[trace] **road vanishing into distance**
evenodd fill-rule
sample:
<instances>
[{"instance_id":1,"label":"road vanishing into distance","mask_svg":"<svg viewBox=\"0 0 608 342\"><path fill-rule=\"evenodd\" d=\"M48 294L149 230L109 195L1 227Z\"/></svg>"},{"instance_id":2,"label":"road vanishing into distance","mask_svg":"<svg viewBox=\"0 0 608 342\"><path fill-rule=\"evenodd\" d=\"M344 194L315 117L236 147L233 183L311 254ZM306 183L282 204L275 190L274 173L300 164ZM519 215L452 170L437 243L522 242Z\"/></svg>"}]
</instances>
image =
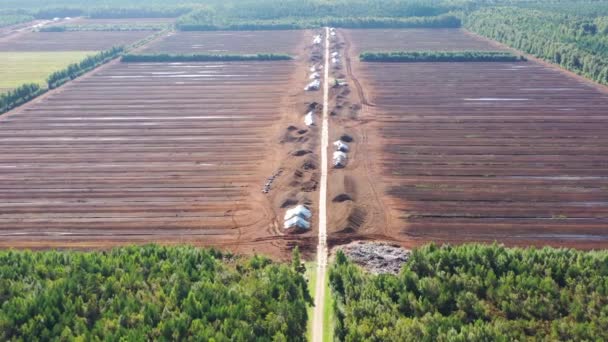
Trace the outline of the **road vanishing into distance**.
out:
<instances>
[{"instance_id":1,"label":"road vanishing into distance","mask_svg":"<svg viewBox=\"0 0 608 342\"><path fill-rule=\"evenodd\" d=\"M327 203L328 153L329 138L328 121L329 87L329 28L325 28L325 37L323 98L321 146L321 172L319 202L319 223L317 253L317 270L316 287L313 320L313 342L323 342L323 335L325 292L325 283L328 253L327 244Z\"/></svg>"}]
</instances>

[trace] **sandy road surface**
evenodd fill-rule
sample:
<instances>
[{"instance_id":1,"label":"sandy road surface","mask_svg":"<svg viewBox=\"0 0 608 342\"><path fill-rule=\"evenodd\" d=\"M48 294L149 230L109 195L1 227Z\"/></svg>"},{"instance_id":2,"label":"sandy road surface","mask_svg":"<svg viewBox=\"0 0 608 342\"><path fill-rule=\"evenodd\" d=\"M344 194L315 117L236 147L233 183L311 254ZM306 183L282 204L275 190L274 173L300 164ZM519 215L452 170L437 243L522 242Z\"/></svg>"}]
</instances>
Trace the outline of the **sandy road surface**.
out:
<instances>
[{"instance_id":1,"label":"sandy road surface","mask_svg":"<svg viewBox=\"0 0 608 342\"><path fill-rule=\"evenodd\" d=\"M323 97L323 113L321 143L321 175L319 205L319 221L317 255L317 267L316 290L313 327L313 341L323 341L323 335L325 291L325 282L328 250L327 249L327 227L326 223L327 217L327 200L328 152L329 137L328 128L328 113L329 91L329 29L325 28L324 74Z\"/></svg>"}]
</instances>

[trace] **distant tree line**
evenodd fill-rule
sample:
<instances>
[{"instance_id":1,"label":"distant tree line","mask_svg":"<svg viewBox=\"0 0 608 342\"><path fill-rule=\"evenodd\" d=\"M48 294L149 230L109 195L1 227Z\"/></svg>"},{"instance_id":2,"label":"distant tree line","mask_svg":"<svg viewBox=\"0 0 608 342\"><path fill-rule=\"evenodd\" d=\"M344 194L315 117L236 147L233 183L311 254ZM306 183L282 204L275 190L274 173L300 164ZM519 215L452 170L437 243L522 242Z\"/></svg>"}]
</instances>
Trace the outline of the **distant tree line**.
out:
<instances>
[{"instance_id":1,"label":"distant tree line","mask_svg":"<svg viewBox=\"0 0 608 342\"><path fill-rule=\"evenodd\" d=\"M514 8L490 8L472 12L466 19L466 27L470 30L556 64L600 83L608 84L608 17L580 17L561 13L538 10Z\"/></svg>"},{"instance_id":2,"label":"distant tree line","mask_svg":"<svg viewBox=\"0 0 608 342\"><path fill-rule=\"evenodd\" d=\"M47 82L50 89L56 88L84 74L107 62L120 56L125 50L123 47L114 47L109 50L103 51L94 55L86 57L85 59L78 63L74 63L62 70L55 72L48 77Z\"/></svg>"},{"instance_id":3,"label":"distant tree line","mask_svg":"<svg viewBox=\"0 0 608 342\"><path fill-rule=\"evenodd\" d=\"M14 89L0 95L0 114L4 113L23 104L36 97L44 93L46 90L41 88L38 84L25 84Z\"/></svg>"},{"instance_id":4,"label":"distant tree line","mask_svg":"<svg viewBox=\"0 0 608 342\"><path fill-rule=\"evenodd\" d=\"M184 31L202 31L225 30L286 30L316 28L325 26L329 26L345 28L451 28L457 28L461 26L461 22L459 18L453 15L446 15L448 14L430 17L409 17L405 18L385 17L340 17L298 18L293 17L277 19L255 20L218 21L214 20L208 21L198 19L194 20L180 19L176 24L177 29Z\"/></svg>"},{"instance_id":5,"label":"distant tree line","mask_svg":"<svg viewBox=\"0 0 608 342\"><path fill-rule=\"evenodd\" d=\"M349 261L340 251L329 273L331 289L335 299L335 336L338 341L575 341L608 341L608 251L587 252L570 249L534 248L523 249L498 246L470 244L456 247L429 245L415 250L399 275L370 275Z\"/></svg>"},{"instance_id":6,"label":"distant tree line","mask_svg":"<svg viewBox=\"0 0 608 342\"><path fill-rule=\"evenodd\" d=\"M444 6L441 1L389 0L384 1L376 0L325 1L317 0L289 0L285 1L267 0L254 1L244 0L230 7L213 6L197 9L179 18L176 24L177 28L184 31L207 30L258 30L281 29L298 29L328 26L359 28L379 28L392 27L397 28L420 27L460 27L460 19L456 16L448 14L455 6Z\"/></svg>"},{"instance_id":7,"label":"distant tree line","mask_svg":"<svg viewBox=\"0 0 608 342\"><path fill-rule=\"evenodd\" d=\"M512 62L525 61L525 57L515 55L509 52L499 51L396 51L394 52L364 52L360 54L360 60L366 62Z\"/></svg>"},{"instance_id":8,"label":"distant tree line","mask_svg":"<svg viewBox=\"0 0 608 342\"><path fill-rule=\"evenodd\" d=\"M121 57L121 61L127 63L156 62L199 62L222 61L270 61L289 60L293 59L290 55L284 54L202 54L127 54Z\"/></svg>"},{"instance_id":9,"label":"distant tree line","mask_svg":"<svg viewBox=\"0 0 608 342\"><path fill-rule=\"evenodd\" d=\"M8 26L17 24L33 20L34 19L33 17L29 15L19 14L4 14L0 13L0 27Z\"/></svg>"},{"instance_id":10,"label":"distant tree line","mask_svg":"<svg viewBox=\"0 0 608 342\"><path fill-rule=\"evenodd\" d=\"M257 256L249 258L238 257L213 250L184 247L137 246L97 252L51 251L40 252L5 250L0 252L0 340L9 341L55 340L60 341L181 341L304 341L307 324L307 305L312 303L305 278L289 264L277 264L266 258Z\"/></svg>"}]
</instances>

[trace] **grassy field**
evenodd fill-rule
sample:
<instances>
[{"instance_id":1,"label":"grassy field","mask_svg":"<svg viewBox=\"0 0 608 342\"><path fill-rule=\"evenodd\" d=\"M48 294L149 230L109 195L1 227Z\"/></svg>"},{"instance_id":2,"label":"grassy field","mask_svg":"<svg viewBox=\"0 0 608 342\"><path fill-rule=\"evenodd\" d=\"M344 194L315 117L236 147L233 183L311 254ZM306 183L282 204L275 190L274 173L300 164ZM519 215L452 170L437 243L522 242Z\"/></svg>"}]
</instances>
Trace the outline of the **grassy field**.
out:
<instances>
[{"instance_id":1,"label":"grassy field","mask_svg":"<svg viewBox=\"0 0 608 342\"><path fill-rule=\"evenodd\" d=\"M63 68L72 63L78 62L88 55L95 53L90 51L68 51L66 52L0 52L0 90L6 90L14 88L26 83L36 83L41 85L45 85L45 80L50 74Z\"/></svg>"}]
</instances>

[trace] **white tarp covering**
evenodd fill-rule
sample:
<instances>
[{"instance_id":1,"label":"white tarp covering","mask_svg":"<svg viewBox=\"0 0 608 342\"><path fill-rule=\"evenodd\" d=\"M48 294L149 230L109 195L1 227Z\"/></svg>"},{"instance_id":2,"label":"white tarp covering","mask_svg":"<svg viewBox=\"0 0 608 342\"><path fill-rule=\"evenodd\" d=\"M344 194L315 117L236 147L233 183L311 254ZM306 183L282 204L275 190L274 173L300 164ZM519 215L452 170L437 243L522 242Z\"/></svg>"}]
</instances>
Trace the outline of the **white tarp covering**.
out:
<instances>
[{"instance_id":1,"label":"white tarp covering","mask_svg":"<svg viewBox=\"0 0 608 342\"><path fill-rule=\"evenodd\" d=\"M317 71L317 67L318 66L315 65L311 66L310 71L311 72L315 72Z\"/></svg>"},{"instance_id":2,"label":"white tarp covering","mask_svg":"<svg viewBox=\"0 0 608 342\"><path fill-rule=\"evenodd\" d=\"M346 165L347 155L343 152L339 151L335 151L333 155L333 163L334 167L343 167Z\"/></svg>"},{"instance_id":3,"label":"white tarp covering","mask_svg":"<svg viewBox=\"0 0 608 342\"><path fill-rule=\"evenodd\" d=\"M315 120L314 113L313 111L309 111L311 112L307 113L304 120L306 125L309 126L311 126L315 124Z\"/></svg>"},{"instance_id":4,"label":"white tarp covering","mask_svg":"<svg viewBox=\"0 0 608 342\"><path fill-rule=\"evenodd\" d=\"M321 35L315 35L313 39L313 43L314 45L318 45L321 44L322 40Z\"/></svg>"},{"instance_id":5,"label":"white tarp covering","mask_svg":"<svg viewBox=\"0 0 608 342\"><path fill-rule=\"evenodd\" d=\"M310 227L310 223L304 219L296 216L284 222L284 229L297 228L305 229L309 229Z\"/></svg>"},{"instance_id":6,"label":"white tarp covering","mask_svg":"<svg viewBox=\"0 0 608 342\"><path fill-rule=\"evenodd\" d=\"M339 58L333 57L332 60L332 64L339 64L340 62Z\"/></svg>"},{"instance_id":7,"label":"white tarp covering","mask_svg":"<svg viewBox=\"0 0 608 342\"><path fill-rule=\"evenodd\" d=\"M333 144L337 151L346 152L350 151L349 150L349 146L347 144L340 140L338 140L333 143Z\"/></svg>"},{"instance_id":8,"label":"white tarp covering","mask_svg":"<svg viewBox=\"0 0 608 342\"><path fill-rule=\"evenodd\" d=\"M284 221L288 221L294 217L300 217L307 220L311 218L312 214L310 210L304 206L303 205L299 205L295 207L286 211L284 218Z\"/></svg>"},{"instance_id":9,"label":"white tarp covering","mask_svg":"<svg viewBox=\"0 0 608 342\"><path fill-rule=\"evenodd\" d=\"M309 79L318 79L320 78L320 74L317 72L312 73L309 77Z\"/></svg>"},{"instance_id":10,"label":"white tarp covering","mask_svg":"<svg viewBox=\"0 0 608 342\"><path fill-rule=\"evenodd\" d=\"M308 84L305 88L306 91L319 90L321 84L319 80L314 80Z\"/></svg>"},{"instance_id":11,"label":"white tarp covering","mask_svg":"<svg viewBox=\"0 0 608 342\"><path fill-rule=\"evenodd\" d=\"M331 53L331 57L338 57L340 56L339 52L336 51Z\"/></svg>"}]
</instances>

